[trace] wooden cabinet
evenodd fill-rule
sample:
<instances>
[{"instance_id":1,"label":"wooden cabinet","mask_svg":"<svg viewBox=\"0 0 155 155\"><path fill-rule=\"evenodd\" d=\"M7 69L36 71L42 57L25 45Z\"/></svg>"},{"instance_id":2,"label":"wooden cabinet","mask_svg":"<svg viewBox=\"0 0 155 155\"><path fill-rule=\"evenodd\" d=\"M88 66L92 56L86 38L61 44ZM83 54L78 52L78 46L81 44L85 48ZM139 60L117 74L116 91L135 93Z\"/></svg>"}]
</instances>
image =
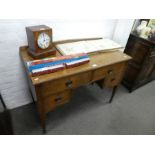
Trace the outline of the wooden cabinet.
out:
<instances>
[{"instance_id":1,"label":"wooden cabinet","mask_svg":"<svg viewBox=\"0 0 155 155\"><path fill-rule=\"evenodd\" d=\"M147 83L155 79L155 42L149 41L149 40L138 37L136 34L132 33L129 37L125 50L125 53L131 56L132 56L133 59L131 60L130 61L124 76L123 83L129 90L130 92Z\"/></svg>"}]
</instances>

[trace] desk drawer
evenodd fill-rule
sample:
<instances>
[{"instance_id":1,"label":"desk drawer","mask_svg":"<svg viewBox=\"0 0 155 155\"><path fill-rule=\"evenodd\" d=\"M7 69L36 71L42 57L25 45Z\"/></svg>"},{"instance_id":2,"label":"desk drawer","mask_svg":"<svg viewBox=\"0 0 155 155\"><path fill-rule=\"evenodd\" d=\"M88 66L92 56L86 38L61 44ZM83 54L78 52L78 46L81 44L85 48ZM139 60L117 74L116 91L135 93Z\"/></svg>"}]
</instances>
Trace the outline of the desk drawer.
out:
<instances>
[{"instance_id":1,"label":"desk drawer","mask_svg":"<svg viewBox=\"0 0 155 155\"><path fill-rule=\"evenodd\" d=\"M106 87L113 87L119 84L121 81L123 77L126 66L126 63L123 62L123 63L116 64L114 67L114 65L109 68L106 75L104 83L105 88Z\"/></svg>"},{"instance_id":2,"label":"desk drawer","mask_svg":"<svg viewBox=\"0 0 155 155\"><path fill-rule=\"evenodd\" d=\"M121 82L123 74L124 74L125 66L126 66L124 62L122 63L120 63L105 67L106 68L101 68L95 71L93 76L93 80L99 80L99 85L102 87L112 87L117 85Z\"/></svg>"},{"instance_id":3,"label":"desk drawer","mask_svg":"<svg viewBox=\"0 0 155 155\"><path fill-rule=\"evenodd\" d=\"M121 82L123 75L124 72L116 72L118 73L114 73L110 75L107 75L104 81L104 86L107 87L112 87L116 86Z\"/></svg>"},{"instance_id":4,"label":"desk drawer","mask_svg":"<svg viewBox=\"0 0 155 155\"><path fill-rule=\"evenodd\" d=\"M112 75L118 76L117 75L117 73L121 72L124 66L124 63L120 63L116 64L109 66L101 68L98 69L94 71L93 76L93 81L94 81L106 78L109 74Z\"/></svg>"},{"instance_id":5,"label":"desk drawer","mask_svg":"<svg viewBox=\"0 0 155 155\"><path fill-rule=\"evenodd\" d=\"M94 71L93 76L92 82L93 81L95 81L105 78L105 77L107 73L108 68L106 67L102 68L100 68Z\"/></svg>"},{"instance_id":6,"label":"desk drawer","mask_svg":"<svg viewBox=\"0 0 155 155\"><path fill-rule=\"evenodd\" d=\"M51 111L57 107L58 106L62 105L66 103L70 100L71 95L71 91L69 90L62 92L52 95L48 95L50 96L44 98L44 105L45 111L46 113Z\"/></svg>"},{"instance_id":7,"label":"desk drawer","mask_svg":"<svg viewBox=\"0 0 155 155\"><path fill-rule=\"evenodd\" d=\"M88 83L90 82L91 74L91 72L85 72L87 73L83 73L68 77L52 81L44 84L43 87L42 92L43 96L48 96L46 95L52 94L63 91L69 89L67 90L74 88L75 88Z\"/></svg>"}]
</instances>

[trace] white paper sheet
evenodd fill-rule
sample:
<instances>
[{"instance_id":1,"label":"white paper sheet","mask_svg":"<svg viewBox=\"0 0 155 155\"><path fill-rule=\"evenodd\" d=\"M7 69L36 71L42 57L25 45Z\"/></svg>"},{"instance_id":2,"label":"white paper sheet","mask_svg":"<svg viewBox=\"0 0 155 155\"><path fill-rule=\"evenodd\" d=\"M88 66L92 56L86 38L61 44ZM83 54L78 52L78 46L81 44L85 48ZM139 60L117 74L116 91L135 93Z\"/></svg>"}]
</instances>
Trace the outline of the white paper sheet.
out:
<instances>
[{"instance_id":1,"label":"white paper sheet","mask_svg":"<svg viewBox=\"0 0 155 155\"><path fill-rule=\"evenodd\" d=\"M108 50L117 48L121 48L122 47L121 45L117 43L112 40L104 38L104 39L91 40L83 41L72 42L72 43L57 44L56 47L63 55L77 54L80 53L89 53L98 51L102 51L102 49L104 53L104 50Z\"/></svg>"}]
</instances>

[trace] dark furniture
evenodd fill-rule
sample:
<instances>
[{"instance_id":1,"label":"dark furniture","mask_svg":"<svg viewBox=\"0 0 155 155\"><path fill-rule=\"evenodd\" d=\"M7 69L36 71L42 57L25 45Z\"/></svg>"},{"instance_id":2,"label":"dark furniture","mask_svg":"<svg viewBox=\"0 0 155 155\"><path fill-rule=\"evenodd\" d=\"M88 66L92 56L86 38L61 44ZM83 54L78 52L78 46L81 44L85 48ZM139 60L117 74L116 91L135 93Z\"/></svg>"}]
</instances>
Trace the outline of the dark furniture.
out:
<instances>
[{"instance_id":1,"label":"dark furniture","mask_svg":"<svg viewBox=\"0 0 155 155\"><path fill-rule=\"evenodd\" d=\"M13 134L13 130L11 116L9 111L6 106L2 97L0 93L0 135L11 135Z\"/></svg>"},{"instance_id":2,"label":"dark furniture","mask_svg":"<svg viewBox=\"0 0 155 155\"><path fill-rule=\"evenodd\" d=\"M155 79L155 42L149 41L151 40L141 38L136 35L135 33L131 33L128 40L125 50L125 53L131 56L133 59L129 61L129 64L125 73L124 80L123 78L123 83L129 90L131 92L136 89L145 84Z\"/></svg>"}]
</instances>

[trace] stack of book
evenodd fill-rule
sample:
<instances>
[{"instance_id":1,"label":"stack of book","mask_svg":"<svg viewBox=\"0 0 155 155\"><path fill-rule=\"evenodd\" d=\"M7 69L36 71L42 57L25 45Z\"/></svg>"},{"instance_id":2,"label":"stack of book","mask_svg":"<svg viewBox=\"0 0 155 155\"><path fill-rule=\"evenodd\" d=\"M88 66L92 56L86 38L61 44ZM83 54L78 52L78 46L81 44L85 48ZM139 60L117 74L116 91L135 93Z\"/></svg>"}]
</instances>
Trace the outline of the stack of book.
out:
<instances>
[{"instance_id":1,"label":"stack of book","mask_svg":"<svg viewBox=\"0 0 155 155\"><path fill-rule=\"evenodd\" d=\"M32 76L36 76L50 73L65 69L66 68L70 68L78 66L86 63L90 61L90 60L87 54L75 54L71 55L63 56L56 57L45 59L36 60L27 62L27 66L29 71L32 75Z\"/></svg>"}]
</instances>

